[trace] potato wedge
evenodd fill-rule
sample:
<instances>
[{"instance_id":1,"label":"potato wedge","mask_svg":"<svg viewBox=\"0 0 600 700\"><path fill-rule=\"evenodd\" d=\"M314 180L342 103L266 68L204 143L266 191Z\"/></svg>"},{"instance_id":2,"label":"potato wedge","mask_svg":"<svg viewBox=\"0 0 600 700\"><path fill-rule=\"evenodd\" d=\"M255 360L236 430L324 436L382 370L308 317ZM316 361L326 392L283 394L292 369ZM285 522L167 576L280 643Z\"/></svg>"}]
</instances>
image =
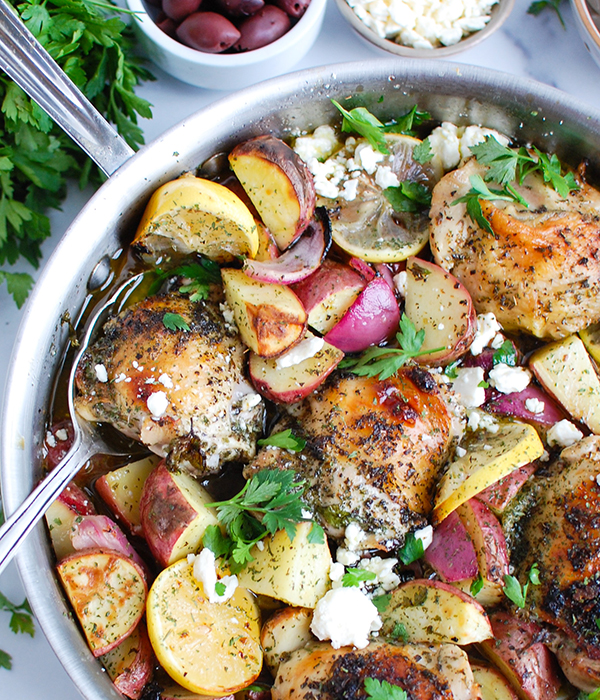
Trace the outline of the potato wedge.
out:
<instances>
[{"instance_id":1,"label":"potato wedge","mask_svg":"<svg viewBox=\"0 0 600 700\"><path fill-rule=\"evenodd\" d=\"M517 696L512 689L508 682L500 672L494 668L477 664L471 664L473 672L474 680L480 685L481 700L517 700Z\"/></svg>"},{"instance_id":2,"label":"potato wedge","mask_svg":"<svg viewBox=\"0 0 600 700\"><path fill-rule=\"evenodd\" d=\"M276 403L292 403L305 397L317 388L335 368L344 357L344 352L325 342L322 347L315 355L290 366L281 367L277 359L269 358L263 358L254 353L250 353L249 366L250 378L257 391L265 397ZM290 352L294 353L309 337L315 338L308 331L305 338L300 345L294 347Z\"/></svg>"},{"instance_id":3,"label":"potato wedge","mask_svg":"<svg viewBox=\"0 0 600 700\"><path fill-rule=\"evenodd\" d=\"M156 662L147 632L146 625L141 621L129 636L111 651L101 657L100 660L117 689L126 697L136 700L141 696L145 685L151 680Z\"/></svg>"},{"instance_id":4,"label":"potato wedge","mask_svg":"<svg viewBox=\"0 0 600 700\"><path fill-rule=\"evenodd\" d=\"M401 585L391 593L389 602L385 609L380 613L383 624L381 635L391 635L397 623L403 625L410 642L437 643L435 644L450 643L464 645L485 640L492 637L492 629L484 608L471 597L453 586L437 580L416 579Z\"/></svg>"},{"instance_id":5,"label":"potato wedge","mask_svg":"<svg viewBox=\"0 0 600 700\"><path fill-rule=\"evenodd\" d=\"M229 156L230 166L259 213L262 220L276 241L279 248L284 251L303 232L314 213L316 198L313 177L304 162L285 142L271 135L264 135L245 141L234 148Z\"/></svg>"},{"instance_id":6,"label":"potato wedge","mask_svg":"<svg viewBox=\"0 0 600 700\"><path fill-rule=\"evenodd\" d=\"M309 535L313 523L305 522L299 524L294 538L292 542L284 530L278 531L274 536L265 538L263 548L253 547L251 553L254 558L238 575L239 583L255 593L269 596L298 607L314 608L317 602L326 592L330 586L329 571L332 562L329 547L325 540L321 543L310 542Z\"/></svg>"},{"instance_id":7,"label":"potato wedge","mask_svg":"<svg viewBox=\"0 0 600 700\"><path fill-rule=\"evenodd\" d=\"M229 262L239 256L255 256L258 250L259 238L255 221L247 206L232 191L220 184L187 174L177 179L169 182L156 190L149 201L139 225L133 243L133 249L143 256L155 260L164 254L178 253L184 255L199 253L219 263Z\"/></svg>"},{"instance_id":8,"label":"potato wedge","mask_svg":"<svg viewBox=\"0 0 600 700\"><path fill-rule=\"evenodd\" d=\"M539 458L544 453L544 447L535 429L527 423L503 423L496 434L486 433L476 438L469 446L467 454L451 463L438 484L438 491L435 498L433 516L434 523L439 523L450 513L460 505L514 470Z\"/></svg>"},{"instance_id":9,"label":"potato wedge","mask_svg":"<svg viewBox=\"0 0 600 700\"><path fill-rule=\"evenodd\" d=\"M196 551L199 547L206 528L210 525L218 525L218 520L213 511L205 506L213 499L198 481L185 472L171 471L167 468L165 462L161 462L147 478L142 491L139 508L143 533L154 556L163 567Z\"/></svg>"},{"instance_id":10,"label":"potato wedge","mask_svg":"<svg viewBox=\"0 0 600 700\"><path fill-rule=\"evenodd\" d=\"M132 633L142 616L145 608L147 587L144 573L138 565L126 556L113 552L88 551L69 556L58 564L57 569L61 581L83 630L89 646L94 656L100 656L109 652Z\"/></svg>"},{"instance_id":11,"label":"potato wedge","mask_svg":"<svg viewBox=\"0 0 600 700\"><path fill-rule=\"evenodd\" d=\"M275 357L291 347L303 337L306 329L307 315L300 301L291 289L285 285L260 282L249 277L239 269L223 268L222 275L226 300L234 315L235 321L243 341L257 354L263 357Z\"/></svg>"},{"instance_id":12,"label":"potato wedge","mask_svg":"<svg viewBox=\"0 0 600 700\"><path fill-rule=\"evenodd\" d=\"M316 640L310 630L313 613L311 609L296 607L287 607L275 612L263 625L260 638L264 656L264 661L272 675L276 677L282 655L295 651L303 647L309 642Z\"/></svg>"},{"instance_id":13,"label":"potato wedge","mask_svg":"<svg viewBox=\"0 0 600 700\"><path fill-rule=\"evenodd\" d=\"M541 384L568 412L575 420L580 421L589 427L592 432L600 434L600 381L583 341L575 334L563 339L543 346L529 358L529 366Z\"/></svg>"},{"instance_id":14,"label":"potato wedge","mask_svg":"<svg viewBox=\"0 0 600 700\"><path fill-rule=\"evenodd\" d=\"M206 695L226 695L244 688L256 679L262 668L262 652L259 641L260 631L260 612L253 595L241 587L237 588L232 598L222 603L210 603L200 582L194 577L192 565L185 559L181 559L162 571L156 579L149 592L147 604L147 621L150 640L158 660L173 680L187 690Z\"/></svg>"},{"instance_id":15,"label":"potato wedge","mask_svg":"<svg viewBox=\"0 0 600 700\"><path fill-rule=\"evenodd\" d=\"M97 492L110 509L114 516L130 530L133 534L141 536L143 535L139 511L139 504L144 483L151 472L160 460L158 456L150 456L123 466L99 477L94 484Z\"/></svg>"}]
</instances>

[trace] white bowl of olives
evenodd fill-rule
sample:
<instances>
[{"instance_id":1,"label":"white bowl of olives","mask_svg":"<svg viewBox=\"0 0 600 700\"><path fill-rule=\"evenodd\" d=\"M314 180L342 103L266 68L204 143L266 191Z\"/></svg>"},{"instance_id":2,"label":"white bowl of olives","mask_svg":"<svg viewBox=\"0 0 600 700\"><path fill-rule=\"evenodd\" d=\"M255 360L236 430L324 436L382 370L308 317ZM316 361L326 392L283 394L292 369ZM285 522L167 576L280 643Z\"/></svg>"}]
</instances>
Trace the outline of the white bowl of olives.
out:
<instances>
[{"instance_id":1,"label":"white bowl of olives","mask_svg":"<svg viewBox=\"0 0 600 700\"><path fill-rule=\"evenodd\" d=\"M320 31L326 6L325 0L127 0L128 8L138 14L134 26L143 49L149 58L164 71L184 82L208 89L235 90L288 71L308 52Z\"/></svg>"}]
</instances>

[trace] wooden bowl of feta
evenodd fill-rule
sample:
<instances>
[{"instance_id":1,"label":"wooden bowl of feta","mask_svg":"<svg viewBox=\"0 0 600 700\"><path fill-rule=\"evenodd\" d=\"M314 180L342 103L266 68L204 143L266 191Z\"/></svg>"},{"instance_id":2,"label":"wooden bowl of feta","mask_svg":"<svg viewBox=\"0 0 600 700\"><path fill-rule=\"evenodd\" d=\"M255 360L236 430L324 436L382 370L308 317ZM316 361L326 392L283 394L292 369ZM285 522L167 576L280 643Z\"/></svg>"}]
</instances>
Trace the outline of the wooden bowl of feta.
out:
<instances>
[{"instance_id":1,"label":"wooden bowl of feta","mask_svg":"<svg viewBox=\"0 0 600 700\"><path fill-rule=\"evenodd\" d=\"M337 6L342 15L362 38L386 52L413 58L443 58L460 52L482 41L498 29L508 17L516 0L458 0L440 3L433 0L336 0Z\"/></svg>"}]
</instances>

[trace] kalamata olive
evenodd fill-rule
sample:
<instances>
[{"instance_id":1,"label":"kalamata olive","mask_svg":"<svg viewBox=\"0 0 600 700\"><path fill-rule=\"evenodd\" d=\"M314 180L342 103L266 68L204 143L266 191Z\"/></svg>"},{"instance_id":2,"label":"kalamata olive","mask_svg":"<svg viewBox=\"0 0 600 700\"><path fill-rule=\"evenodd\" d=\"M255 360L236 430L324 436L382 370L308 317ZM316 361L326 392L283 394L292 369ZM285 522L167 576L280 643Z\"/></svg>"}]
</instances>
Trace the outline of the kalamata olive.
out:
<instances>
[{"instance_id":1,"label":"kalamata olive","mask_svg":"<svg viewBox=\"0 0 600 700\"><path fill-rule=\"evenodd\" d=\"M191 14L197 11L201 4L202 0L162 0L162 7L165 14L176 22L180 22L181 21Z\"/></svg>"},{"instance_id":2,"label":"kalamata olive","mask_svg":"<svg viewBox=\"0 0 600 700\"><path fill-rule=\"evenodd\" d=\"M261 10L246 19L240 24L239 28L241 35L239 39L235 43L235 49L239 51L248 51L256 49L271 43L279 38L289 30L291 26L291 21L288 15L284 11L273 5L265 5Z\"/></svg>"},{"instance_id":3,"label":"kalamata olive","mask_svg":"<svg viewBox=\"0 0 600 700\"><path fill-rule=\"evenodd\" d=\"M176 30L177 26L176 22L172 19L168 17L162 12L161 15L156 21L156 25L166 34L172 38L176 40Z\"/></svg>"},{"instance_id":4,"label":"kalamata olive","mask_svg":"<svg viewBox=\"0 0 600 700\"><path fill-rule=\"evenodd\" d=\"M210 53L219 53L233 46L241 37L240 31L224 16L213 12L197 12L188 16L177 28L177 36L181 42L195 49Z\"/></svg>"},{"instance_id":5,"label":"kalamata olive","mask_svg":"<svg viewBox=\"0 0 600 700\"><path fill-rule=\"evenodd\" d=\"M264 0L216 0L216 6L226 15L230 17L242 17L252 15L263 7L265 3Z\"/></svg>"},{"instance_id":6,"label":"kalamata olive","mask_svg":"<svg viewBox=\"0 0 600 700\"><path fill-rule=\"evenodd\" d=\"M278 7L289 15L289 16L297 19L302 16L310 4L310 0L270 0L272 4Z\"/></svg>"}]
</instances>

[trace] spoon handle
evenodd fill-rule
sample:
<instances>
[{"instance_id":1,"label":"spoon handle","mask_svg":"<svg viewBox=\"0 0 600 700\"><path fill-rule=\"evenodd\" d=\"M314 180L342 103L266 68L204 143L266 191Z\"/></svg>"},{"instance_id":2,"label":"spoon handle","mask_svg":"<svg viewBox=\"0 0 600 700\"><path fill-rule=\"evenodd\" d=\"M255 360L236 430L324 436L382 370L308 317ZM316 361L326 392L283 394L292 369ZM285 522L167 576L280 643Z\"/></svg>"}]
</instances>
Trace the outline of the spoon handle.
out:
<instances>
[{"instance_id":1,"label":"spoon handle","mask_svg":"<svg viewBox=\"0 0 600 700\"><path fill-rule=\"evenodd\" d=\"M0 575L15 553L19 545L42 516L49 506L60 494L80 468L94 453L93 446L84 434L74 444L70 451L43 481L37 486L20 506L6 521L0 528Z\"/></svg>"},{"instance_id":2,"label":"spoon handle","mask_svg":"<svg viewBox=\"0 0 600 700\"><path fill-rule=\"evenodd\" d=\"M135 153L130 147L70 80L26 27L6 0L0 0L0 67L33 99L46 111L49 115L92 159L106 175L110 175Z\"/></svg>"}]
</instances>

